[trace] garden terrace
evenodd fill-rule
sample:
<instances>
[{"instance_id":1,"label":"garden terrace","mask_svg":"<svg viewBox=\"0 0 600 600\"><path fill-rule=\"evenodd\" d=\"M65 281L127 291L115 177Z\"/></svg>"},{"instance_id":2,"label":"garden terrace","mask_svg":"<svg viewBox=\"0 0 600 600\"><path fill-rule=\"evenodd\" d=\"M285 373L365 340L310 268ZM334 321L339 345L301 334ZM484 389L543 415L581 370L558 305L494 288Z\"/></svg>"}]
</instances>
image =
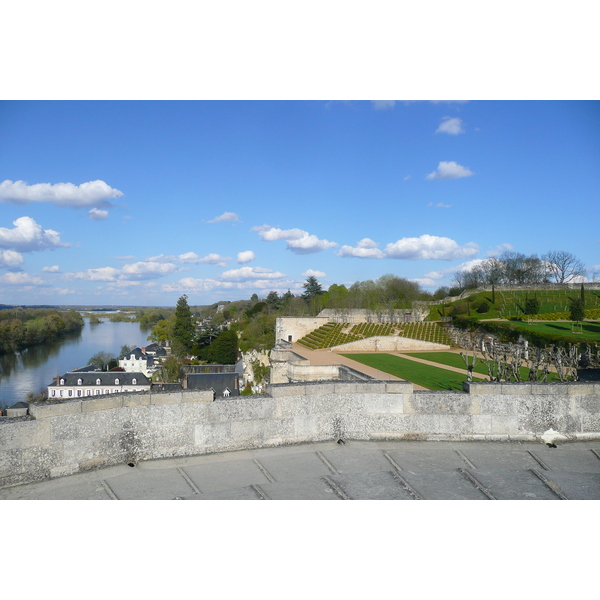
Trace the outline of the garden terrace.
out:
<instances>
[{"instance_id":1,"label":"garden terrace","mask_svg":"<svg viewBox=\"0 0 600 600\"><path fill-rule=\"evenodd\" d=\"M538 314L531 316L527 314L527 318L538 320L557 320L569 319L570 301L581 296L580 288L559 290L545 289L517 290L496 290L493 296L490 290L475 293L450 302L445 302L431 306L427 321L436 320L449 314L452 309L462 309L463 314L477 315L483 318L502 318L521 317L525 316L525 307L527 300L536 299L539 303ZM600 319L600 291L587 289L584 294L586 311L585 318L590 319ZM485 303L489 306L484 313L480 307Z\"/></svg>"},{"instance_id":2,"label":"garden terrace","mask_svg":"<svg viewBox=\"0 0 600 600\"><path fill-rule=\"evenodd\" d=\"M327 323L301 338L298 343L313 350L329 348L364 339L377 336L399 336L441 344L453 345L443 328L437 323L376 324L372 323L364 323L352 325L346 324Z\"/></svg>"}]
</instances>

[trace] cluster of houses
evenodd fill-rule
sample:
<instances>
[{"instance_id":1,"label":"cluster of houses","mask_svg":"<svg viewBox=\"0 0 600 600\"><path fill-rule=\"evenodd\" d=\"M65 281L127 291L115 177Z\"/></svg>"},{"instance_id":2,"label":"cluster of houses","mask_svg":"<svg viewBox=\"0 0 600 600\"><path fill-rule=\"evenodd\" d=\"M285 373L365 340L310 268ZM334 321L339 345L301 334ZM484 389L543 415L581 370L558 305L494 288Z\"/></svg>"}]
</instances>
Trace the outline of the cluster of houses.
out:
<instances>
[{"instance_id":1,"label":"cluster of houses","mask_svg":"<svg viewBox=\"0 0 600 600\"><path fill-rule=\"evenodd\" d=\"M62 375L57 375L48 386L48 399L87 398L107 394L151 391L169 391L187 389L212 390L215 398L240 395L240 382L243 377L243 364L241 360L235 365L215 365L183 366L184 378L178 383L153 382L152 377L167 357L166 349L156 343L142 348L136 348L119 358L119 370L103 371L90 365L70 371Z\"/></svg>"}]
</instances>

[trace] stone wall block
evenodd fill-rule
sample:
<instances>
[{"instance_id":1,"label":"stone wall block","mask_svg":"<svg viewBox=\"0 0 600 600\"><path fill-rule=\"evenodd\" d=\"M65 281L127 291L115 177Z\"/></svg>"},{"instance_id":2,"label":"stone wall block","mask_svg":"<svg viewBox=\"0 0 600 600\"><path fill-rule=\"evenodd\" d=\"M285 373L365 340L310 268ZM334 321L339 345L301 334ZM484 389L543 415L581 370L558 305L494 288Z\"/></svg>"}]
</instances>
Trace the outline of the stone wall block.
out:
<instances>
[{"instance_id":1,"label":"stone wall block","mask_svg":"<svg viewBox=\"0 0 600 600\"><path fill-rule=\"evenodd\" d=\"M336 381L334 384L334 391L336 394L353 393L357 393L357 387L356 382L352 381Z\"/></svg>"},{"instance_id":2,"label":"stone wall block","mask_svg":"<svg viewBox=\"0 0 600 600\"><path fill-rule=\"evenodd\" d=\"M122 407L139 406L145 406L150 405L151 397L151 393L140 394L127 394L123 395L122 400Z\"/></svg>"},{"instance_id":3,"label":"stone wall block","mask_svg":"<svg viewBox=\"0 0 600 600\"><path fill-rule=\"evenodd\" d=\"M2 445L3 450L0 453L0 480L5 477L10 476L14 474L23 472L22 449L20 448L5 449Z\"/></svg>"},{"instance_id":4,"label":"stone wall block","mask_svg":"<svg viewBox=\"0 0 600 600\"><path fill-rule=\"evenodd\" d=\"M517 414L519 407L519 399L514 396L507 396L499 394L489 395L481 396L478 398L480 405L480 414L486 414L513 415Z\"/></svg>"},{"instance_id":5,"label":"stone wall block","mask_svg":"<svg viewBox=\"0 0 600 600\"><path fill-rule=\"evenodd\" d=\"M64 402L31 404L30 407L30 414L37 419L42 419L72 414L81 413L82 411L82 400Z\"/></svg>"},{"instance_id":6,"label":"stone wall block","mask_svg":"<svg viewBox=\"0 0 600 600\"><path fill-rule=\"evenodd\" d=\"M114 394L116 395L107 395L89 399L82 400L81 407L81 412L88 412L92 411L119 408L123 405L123 397L120 395Z\"/></svg>"},{"instance_id":7,"label":"stone wall block","mask_svg":"<svg viewBox=\"0 0 600 600\"><path fill-rule=\"evenodd\" d=\"M394 393L382 395L376 394L365 395L364 404L364 413L369 415L374 414L379 414L383 415L388 414L404 414L404 395Z\"/></svg>"},{"instance_id":8,"label":"stone wall block","mask_svg":"<svg viewBox=\"0 0 600 600\"><path fill-rule=\"evenodd\" d=\"M385 385L385 389L386 393L391 394L412 394L414 390L412 382L402 381L386 381Z\"/></svg>"},{"instance_id":9,"label":"stone wall block","mask_svg":"<svg viewBox=\"0 0 600 600\"><path fill-rule=\"evenodd\" d=\"M509 435L522 433L523 429L520 425L518 417L514 415L491 415L491 434L494 435L502 434Z\"/></svg>"},{"instance_id":10,"label":"stone wall block","mask_svg":"<svg viewBox=\"0 0 600 600\"><path fill-rule=\"evenodd\" d=\"M50 423L37 421L29 420L9 421L0 423L0 451L4 451L17 448L24 448L48 445L51 443L51 427Z\"/></svg>"},{"instance_id":11,"label":"stone wall block","mask_svg":"<svg viewBox=\"0 0 600 600\"><path fill-rule=\"evenodd\" d=\"M314 396L333 395L335 391L335 384L332 382L325 383L311 383L306 385L306 391L307 395Z\"/></svg>"},{"instance_id":12,"label":"stone wall block","mask_svg":"<svg viewBox=\"0 0 600 600\"><path fill-rule=\"evenodd\" d=\"M440 414L438 417L438 429L436 433L456 435L456 436L473 434L477 431L474 426L472 415L464 414Z\"/></svg>"},{"instance_id":13,"label":"stone wall block","mask_svg":"<svg viewBox=\"0 0 600 600\"><path fill-rule=\"evenodd\" d=\"M433 394L423 393L416 393L412 395L409 401L410 409L410 413L419 414L470 414L472 401L470 395L459 393L450 393L437 393Z\"/></svg>"},{"instance_id":14,"label":"stone wall block","mask_svg":"<svg viewBox=\"0 0 600 600\"><path fill-rule=\"evenodd\" d=\"M151 394L150 397L150 404L154 405L169 404L176 404L182 402L182 392L166 392Z\"/></svg>"},{"instance_id":15,"label":"stone wall block","mask_svg":"<svg viewBox=\"0 0 600 600\"><path fill-rule=\"evenodd\" d=\"M214 402L214 395L212 391L208 390L191 390L182 392L182 403L210 402Z\"/></svg>"},{"instance_id":16,"label":"stone wall block","mask_svg":"<svg viewBox=\"0 0 600 600\"><path fill-rule=\"evenodd\" d=\"M532 388L531 383L527 382L501 382L500 387L500 393L504 395L530 395L532 392Z\"/></svg>"},{"instance_id":17,"label":"stone wall block","mask_svg":"<svg viewBox=\"0 0 600 600\"><path fill-rule=\"evenodd\" d=\"M302 396L306 395L306 384L277 384L268 386L267 390L267 394L274 398L289 396Z\"/></svg>"}]
</instances>

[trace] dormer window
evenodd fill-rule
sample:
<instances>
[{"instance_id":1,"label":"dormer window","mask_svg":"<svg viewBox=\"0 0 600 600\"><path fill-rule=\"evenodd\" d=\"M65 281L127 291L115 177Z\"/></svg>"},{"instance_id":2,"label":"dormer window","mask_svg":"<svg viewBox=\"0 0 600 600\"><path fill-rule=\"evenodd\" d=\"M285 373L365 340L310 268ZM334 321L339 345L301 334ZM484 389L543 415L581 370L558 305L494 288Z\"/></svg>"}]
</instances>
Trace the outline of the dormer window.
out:
<instances>
[{"instance_id":1,"label":"dormer window","mask_svg":"<svg viewBox=\"0 0 600 600\"><path fill-rule=\"evenodd\" d=\"M120 383L120 382L119 378L116 378L115 381L115 385L119 385Z\"/></svg>"},{"instance_id":2,"label":"dormer window","mask_svg":"<svg viewBox=\"0 0 600 600\"><path fill-rule=\"evenodd\" d=\"M60 385L65 385L65 380L66 379L62 378L60 380Z\"/></svg>"},{"instance_id":3,"label":"dormer window","mask_svg":"<svg viewBox=\"0 0 600 600\"><path fill-rule=\"evenodd\" d=\"M80 377L77 381L77 385L82 385L83 383L83 381Z\"/></svg>"},{"instance_id":4,"label":"dormer window","mask_svg":"<svg viewBox=\"0 0 600 600\"><path fill-rule=\"evenodd\" d=\"M132 380L132 385L136 385L137 384L137 380L138 379L134 378Z\"/></svg>"},{"instance_id":5,"label":"dormer window","mask_svg":"<svg viewBox=\"0 0 600 600\"><path fill-rule=\"evenodd\" d=\"M101 380L102 379L98 378L96 380L96 385L100 385L101 384Z\"/></svg>"}]
</instances>

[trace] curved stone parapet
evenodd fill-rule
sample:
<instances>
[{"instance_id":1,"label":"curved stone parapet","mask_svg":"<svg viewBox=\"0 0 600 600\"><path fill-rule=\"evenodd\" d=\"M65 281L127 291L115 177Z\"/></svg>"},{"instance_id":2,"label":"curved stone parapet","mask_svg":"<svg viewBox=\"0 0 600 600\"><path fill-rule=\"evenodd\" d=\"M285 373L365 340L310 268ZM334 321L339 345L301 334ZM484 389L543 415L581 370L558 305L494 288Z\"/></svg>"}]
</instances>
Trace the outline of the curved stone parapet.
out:
<instances>
[{"instance_id":1,"label":"curved stone parapet","mask_svg":"<svg viewBox=\"0 0 600 600\"><path fill-rule=\"evenodd\" d=\"M404 381L372 381L337 380L270 386L268 395L213 400L212 391L191 391L113 395L84 400L39 403L30 407L30 415L16 418L0 417L0 488L118 464L132 464L144 460L343 439L365 440L400 439L438 440L537 440L543 443L543 435L550 430L569 439L600 439L600 383L546 384L542 383L500 384L470 382L465 392L413 392L412 384Z\"/></svg>"}]
</instances>

